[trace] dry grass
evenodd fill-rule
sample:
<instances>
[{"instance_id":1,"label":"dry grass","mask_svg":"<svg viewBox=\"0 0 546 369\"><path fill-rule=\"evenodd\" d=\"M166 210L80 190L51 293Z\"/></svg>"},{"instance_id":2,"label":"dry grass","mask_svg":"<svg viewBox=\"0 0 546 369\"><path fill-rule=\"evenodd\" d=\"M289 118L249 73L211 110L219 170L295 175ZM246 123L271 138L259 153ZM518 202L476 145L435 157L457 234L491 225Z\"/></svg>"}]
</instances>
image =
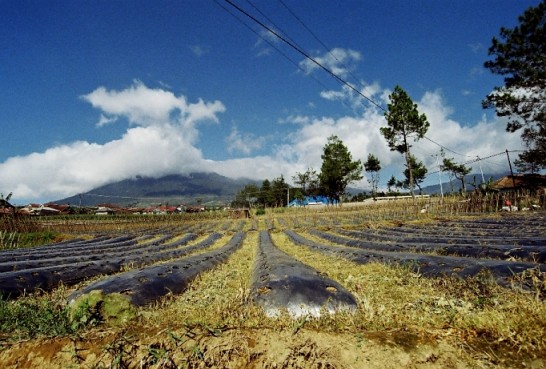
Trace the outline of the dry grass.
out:
<instances>
[{"instance_id":1,"label":"dry grass","mask_svg":"<svg viewBox=\"0 0 546 369\"><path fill-rule=\"evenodd\" d=\"M400 218L373 219L367 209L342 208L318 210L309 209L269 210L265 215L246 221L242 229L246 232L245 242L226 263L200 275L182 295L168 296L152 306L140 309L138 318L121 327L98 326L77 333L86 339L104 342L96 359L104 363L104 367L121 368L130 355L137 357L143 368L175 367L174 361L190 367L243 367L252 362L259 362L270 368L308 367L294 362L301 355L316 359L315 367L349 367L338 364L338 358L354 350L356 357L371 347L366 345L370 340L414 351L422 341L437 345L444 341L474 356L476 365L485 367L496 364L518 367L516 360L546 357L546 276L537 272L524 279L533 283L532 291L499 287L487 274L464 280L453 278L426 278L403 267L378 264L357 265L344 259L325 255L294 244L280 230L286 228L296 228L301 232L310 227L327 229L334 226L374 228L399 224ZM357 312L294 320L286 315L276 318L269 318L251 302L250 287L258 244L258 231L272 227L273 241L280 249L336 280L356 296L358 304ZM152 225L138 221L118 224L125 232L154 226L159 228L201 226L203 234L190 245L204 239L208 232L219 231L227 220L210 217L206 219L169 220L167 224L156 221ZM346 345L346 350L335 357L326 353L324 346L313 346L314 338ZM435 215L405 215L402 222L421 224L435 221ZM225 231L224 236L208 249L220 247L230 239L232 231ZM276 347L285 360L275 364L273 358L266 357ZM26 297L22 302L35 301L38 307L47 294L40 297ZM107 225L99 226L99 230L114 230L116 226L106 219ZM53 293L57 302L59 293L66 295L71 291L61 289ZM393 206L389 214L398 214L404 210ZM91 235L95 230L87 223L85 227ZM437 361L431 353L426 360Z\"/></svg>"},{"instance_id":2,"label":"dry grass","mask_svg":"<svg viewBox=\"0 0 546 369\"><path fill-rule=\"evenodd\" d=\"M148 324L154 324L160 326L165 325L175 327L195 325L218 328L229 327L255 327L260 326L264 316L260 310L250 304L250 285L258 234L254 232L248 232L241 248L232 255L228 262L202 274L190 284L189 288L181 296L171 296L158 304L152 309L142 309L142 316Z\"/></svg>"},{"instance_id":3,"label":"dry grass","mask_svg":"<svg viewBox=\"0 0 546 369\"><path fill-rule=\"evenodd\" d=\"M359 302L359 307L355 316L337 316L327 319L328 324L323 325L321 319L314 323L317 329L330 329L337 327L348 329L372 331L391 330L408 330L417 334L442 337L451 336L456 340L463 339L470 342L486 341L504 347L511 347L519 352L532 355L539 354L546 355L546 302L537 295L546 282L546 275L537 273L535 291L524 291L516 286L511 290L498 285L485 273L469 279L449 278L424 278L406 268L375 263L360 265L339 258L329 257L295 245L283 234L278 233L273 236L277 246L298 259L322 272L327 273L329 277L341 283L356 296ZM344 322L334 322L342 318Z\"/></svg>"}]
</instances>

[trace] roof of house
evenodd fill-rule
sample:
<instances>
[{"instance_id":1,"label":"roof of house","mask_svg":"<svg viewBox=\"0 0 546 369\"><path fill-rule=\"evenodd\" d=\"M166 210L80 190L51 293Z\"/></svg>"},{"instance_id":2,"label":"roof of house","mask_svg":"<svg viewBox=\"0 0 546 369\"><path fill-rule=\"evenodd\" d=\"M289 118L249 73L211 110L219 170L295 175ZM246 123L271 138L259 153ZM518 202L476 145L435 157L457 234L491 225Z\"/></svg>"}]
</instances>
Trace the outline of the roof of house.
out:
<instances>
[{"instance_id":1,"label":"roof of house","mask_svg":"<svg viewBox=\"0 0 546 369\"><path fill-rule=\"evenodd\" d=\"M533 189L546 188L546 175L532 174L518 174L513 176L506 176L499 179L492 184L492 188L499 190L511 189L516 188L526 188Z\"/></svg>"}]
</instances>

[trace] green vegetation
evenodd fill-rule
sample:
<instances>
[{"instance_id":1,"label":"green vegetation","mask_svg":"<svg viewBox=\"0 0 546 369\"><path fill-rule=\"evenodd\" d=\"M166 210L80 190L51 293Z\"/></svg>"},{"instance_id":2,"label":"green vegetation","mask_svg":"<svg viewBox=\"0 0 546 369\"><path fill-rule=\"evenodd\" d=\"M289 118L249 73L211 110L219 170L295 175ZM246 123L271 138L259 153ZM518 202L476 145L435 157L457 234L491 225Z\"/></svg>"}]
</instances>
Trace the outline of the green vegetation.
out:
<instances>
[{"instance_id":1,"label":"green vegetation","mask_svg":"<svg viewBox=\"0 0 546 369\"><path fill-rule=\"evenodd\" d=\"M462 193L466 193L466 187L465 176L469 174L472 168L467 167L463 164L459 164L455 163L453 158L444 158L442 163L440 167L441 170L447 172L450 180L451 187L451 192L453 192L453 188L452 179L454 177L461 181L461 189ZM442 155L443 157L443 150Z\"/></svg>"},{"instance_id":2,"label":"green vegetation","mask_svg":"<svg viewBox=\"0 0 546 369\"><path fill-rule=\"evenodd\" d=\"M409 155L409 164L404 171L405 180L401 183L402 187L411 189L411 181L413 180L414 185L419 188L420 193L422 193L421 183L425 180L428 171L423 162L418 160L414 155Z\"/></svg>"},{"instance_id":3,"label":"green vegetation","mask_svg":"<svg viewBox=\"0 0 546 369\"><path fill-rule=\"evenodd\" d=\"M521 130L521 137L527 150L519 155L518 166L523 171L536 172L542 168L546 168L546 92L545 88L546 82L546 28L546 1L542 0L536 7L531 7L518 18L519 24L512 29L500 28L500 38L493 38L488 54L493 58L485 62L484 66L493 73L504 77L504 85L493 89L483 102L484 108L494 108L497 115L508 118L507 131L514 132Z\"/></svg>"},{"instance_id":4,"label":"green vegetation","mask_svg":"<svg viewBox=\"0 0 546 369\"><path fill-rule=\"evenodd\" d=\"M95 325L105 322L114 325L119 325L127 322L136 317L136 313L135 309L126 298L119 294L115 293L104 295L100 290L94 290L87 294L79 297L70 305L70 319L73 328L76 328Z\"/></svg>"},{"instance_id":5,"label":"green vegetation","mask_svg":"<svg viewBox=\"0 0 546 369\"><path fill-rule=\"evenodd\" d=\"M37 246L57 241L62 239L62 235L58 232L52 230L48 230L43 227L34 219L28 216L12 215L8 215L0 216L0 250L21 248Z\"/></svg>"},{"instance_id":6,"label":"green vegetation","mask_svg":"<svg viewBox=\"0 0 546 369\"><path fill-rule=\"evenodd\" d=\"M417 106L408 95L400 86L396 86L393 93L389 96L390 102L385 113L385 117L387 121L387 127L380 128L381 133L385 138L391 151L397 151L405 156L406 165L408 173L408 185L411 195L414 196L414 183L415 185L414 173L412 165L417 160L413 160L410 150L411 146L410 140L416 141L424 137L430 125L425 115L418 112Z\"/></svg>"},{"instance_id":7,"label":"green vegetation","mask_svg":"<svg viewBox=\"0 0 546 369\"><path fill-rule=\"evenodd\" d=\"M369 154L366 161L363 165L366 172L368 172L371 178L367 180L371 186L372 190L372 197L376 197L380 177L379 174L381 167L379 159L373 154Z\"/></svg>"},{"instance_id":8,"label":"green vegetation","mask_svg":"<svg viewBox=\"0 0 546 369\"><path fill-rule=\"evenodd\" d=\"M70 318L70 313L66 303L66 295L64 289L60 289L52 293L39 296L26 296L14 301L10 301L0 297L0 342L9 338L11 340L21 340L43 336L52 337L73 334L75 330Z\"/></svg>"},{"instance_id":9,"label":"green vegetation","mask_svg":"<svg viewBox=\"0 0 546 369\"><path fill-rule=\"evenodd\" d=\"M327 144L324 147L321 157L323 161L319 177L321 188L325 195L334 200L341 200L349 183L362 179L362 164L359 160L353 161L351 153L343 143L337 136L333 135L328 138Z\"/></svg>"},{"instance_id":10,"label":"green vegetation","mask_svg":"<svg viewBox=\"0 0 546 369\"><path fill-rule=\"evenodd\" d=\"M484 202L460 203L455 199L442 202L418 199L356 207L347 205L317 209L270 208L263 216L233 220L226 212L164 216L143 216L131 215L104 217L85 216L37 218L35 222L41 227L47 223L53 233L69 230L80 238L100 233L147 233L193 227L205 237L209 233L223 230L226 241L235 227L241 227L248 233L242 247L233 254L226 263L202 274L180 295L170 295L149 307L125 310L120 302L99 292L88 295L69 307L66 299L75 289L60 288L50 293L36 293L11 301L0 299L0 344L4 349L0 355L20 355L15 347L33 347L32 342L48 336L48 342L65 342L66 363L85 362L88 367L130 367L138 362L147 368L187 366L243 367L250 362L272 365L278 357L267 357L275 347L272 341L284 342L286 350L296 343L326 362L335 363L326 353L330 342L355 342L342 354L354 358L372 350L370 342L377 342L382 351L401 346L410 353L428 342L458 348L453 360L461 360L462 355L474 366L529 364L546 353L546 275L533 270L513 281L513 288L500 287L485 273L469 279L446 278L426 278L406 267L374 263L359 265L344 259L324 255L296 245L283 233L282 229L295 229L310 239L319 240L306 229L340 227L349 229L372 228L406 224L425 224L454 219L467 212L475 214L478 209L488 210ZM251 302L251 285L260 230L269 229L276 245L284 251L345 286L358 299L357 312L294 320L287 316L269 318ZM418 214L425 203L429 205L428 214ZM496 352L495 357L483 356L489 352ZM496 219L498 214L480 216ZM491 205L498 201L491 197ZM465 220L474 219L466 214Z\"/></svg>"}]
</instances>

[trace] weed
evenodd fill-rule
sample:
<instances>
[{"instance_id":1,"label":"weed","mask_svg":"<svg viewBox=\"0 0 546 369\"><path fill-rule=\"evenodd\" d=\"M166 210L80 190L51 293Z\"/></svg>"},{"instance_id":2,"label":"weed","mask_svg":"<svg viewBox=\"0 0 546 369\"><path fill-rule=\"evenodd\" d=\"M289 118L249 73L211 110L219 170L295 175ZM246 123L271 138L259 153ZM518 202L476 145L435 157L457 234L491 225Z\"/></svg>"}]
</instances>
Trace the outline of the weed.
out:
<instances>
[{"instance_id":1,"label":"weed","mask_svg":"<svg viewBox=\"0 0 546 369\"><path fill-rule=\"evenodd\" d=\"M141 368L149 368L153 366L156 368L167 369L177 369L178 367L173 358L173 354L169 348L167 348L165 344L161 343L155 343L148 346L146 355L141 364Z\"/></svg>"},{"instance_id":2,"label":"weed","mask_svg":"<svg viewBox=\"0 0 546 369\"><path fill-rule=\"evenodd\" d=\"M17 232L0 231L0 250L5 250L14 249L18 248L19 242L20 234L16 233Z\"/></svg>"},{"instance_id":3,"label":"weed","mask_svg":"<svg viewBox=\"0 0 546 369\"><path fill-rule=\"evenodd\" d=\"M9 301L4 298L0 298L0 332L7 334L13 339L22 339L33 338L39 336L56 336L70 334L75 332L76 328L72 326L69 316L69 310L59 293L54 293L37 297L27 296L21 298L15 301Z\"/></svg>"},{"instance_id":4,"label":"weed","mask_svg":"<svg viewBox=\"0 0 546 369\"><path fill-rule=\"evenodd\" d=\"M131 362L137 351L139 347L133 342L134 338L128 335L122 331L117 336L110 344L106 345L105 349L106 353L110 356L111 360L109 368L114 369L129 369L131 366Z\"/></svg>"}]
</instances>

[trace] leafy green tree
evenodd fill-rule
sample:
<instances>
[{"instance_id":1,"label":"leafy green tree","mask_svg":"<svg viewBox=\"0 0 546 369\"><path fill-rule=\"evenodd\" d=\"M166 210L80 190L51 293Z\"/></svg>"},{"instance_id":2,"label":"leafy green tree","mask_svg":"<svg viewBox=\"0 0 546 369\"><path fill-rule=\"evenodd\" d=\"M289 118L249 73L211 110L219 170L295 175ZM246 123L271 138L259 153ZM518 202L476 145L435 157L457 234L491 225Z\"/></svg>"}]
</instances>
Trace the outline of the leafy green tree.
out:
<instances>
[{"instance_id":1,"label":"leafy green tree","mask_svg":"<svg viewBox=\"0 0 546 369\"><path fill-rule=\"evenodd\" d=\"M319 175L320 183L322 189L329 198L339 201L342 197L348 184L354 181L362 179L362 164L360 160L353 161L352 156L348 149L340 139L335 134L328 138L327 144L323 148L321 171Z\"/></svg>"},{"instance_id":2,"label":"leafy green tree","mask_svg":"<svg viewBox=\"0 0 546 369\"><path fill-rule=\"evenodd\" d=\"M500 38L493 38L488 52L492 59L485 62L484 66L493 73L504 77L504 86L495 87L482 103L484 108L494 108L498 116L508 117L507 131L514 132L522 129L521 136L527 150L519 156L520 161L530 164L525 168L534 171L546 167L546 20L546 0L542 0L536 7L529 7L522 15L518 17L519 25L512 29L501 27L500 32Z\"/></svg>"},{"instance_id":3,"label":"leafy green tree","mask_svg":"<svg viewBox=\"0 0 546 369\"><path fill-rule=\"evenodd\" d=\"M285 181L283 175L279 176L281 177L275 178L272 182L271 187L273 202L273 206L281 206L279 207L285 206L287 200L287 196L289 187Z\"/></svg>"},{"instance_id":4,"label":"leafy green tree","mask_svg":"<svg viewBox=\"0 0 546 369\"><path fill-rule=\"evenodd\" d=\"M315 196L320 194L321 192L321 186L319 174L315 171L313 170L310 180L307 187L307 195L311 196Z\"/></svg>"},{"instance_id":5,"label":"leafy green tree","mask_svg":"<svg viewBox=\"0 0 546 369\"><path fill-rule=\"evenodd\" d=\"M305 197L304 196L301 190L302 189L297 188L294 192L293 198L301 202L303 201Z\"/></svg>"},{"instance_id":6,"label":"leafy green tree","mask_svg":"<svg viewBox=\"0 0 546 369\"><path fill-rule=\"evenodd\" d=\"M396 86L393 93L389 96L390 100L385 116L388 126L379 128L385 138L391 151L396 151L404 155L409 176L408 185L413 198L414 192L415 179L413 178L412 157L410 150L410 140L416 141L424 137L429 127L429 122L424 114L419 114L417 107L409 96L400 86Z\"/></svg>"},{"instance_id":7,"label":"leafy green tree","mask_svg":"<svg viewBox=\"0 0 546 369\"><path fill-rule=\"evenodd\" d=\"M467 167L463 164L458 164L453 161L453 158L444 158L441 167L440 165L440 170L448 172L449 177L451 183L451 178L454 177L461 181L461 189L462 193L466 193L466 187L465 176L469 174L472 168ZM453 186L451 186L452 191L453 193Z\"/></svg>"},{"instance_id":8,"label":"leafy green tree","mask_svg":"<svg viewBox=\"0 0 546 369\"><path fill-rule=\"evenodd\" d=\"M315 195L319 185L318 175L315 169L308 168L306 172L300 173L296 173L292 178L295 184L298 185L301 190L302 195Z\"/></svg>"},{"instance_id":9,"label":"leafy green tree","mask_svg":"<svg viewBox=\"0 0 546 369\"><path fill-rule=\"evenodd\" d=\"M523 173L532 173L532 174L540 172L540 160L537 160L537 155L536 151L527 151L518 155L518 159L514 160L514 164L518 172Z\"/></svg>"},{"instance_id":10,"label":"leafy green tree","mask_svg":"<svg viewBox=\"0 0 546 369\"><path fill-rule=\"evenodd\" d=\"M419 192L422 193L422 189L420 185L426 177L428 171L423 162L421 161L417 161L416 157L410 154L409 164L404 171L405 181L401 184L406 188L410 188L411 184L411 179L413 179L415 185L419 188ZM413 191L412 194L413 197Z\"/></svg>"},{"instance_id":11,"label":"leafy green tree","mask_svg":"<svg viewBox=\"0 0 546 369\"><path fill-rule=\"evenodd\" d=\"M232 206L237 207L251 207L255 205L258 200L258 197L260 193L260 189L254 184L248 184L236 194L235 199L232 203Z\"/></svg>"},{"instance_id":12,"label":"leafy green tree","mask_svg":"<svg viewBox=\"0 0 546 369\"><path fill-rule=\"evenodd\" d=\"M265 179L262 183L262 185L259 191L258 200L258 202L264 206L271 206L275 203L275 199L273 193L271 185L271 182L267 179Z\"/></svg>"},{"instance_id":13,"label":"leafy green tree","mask_svg":"<svg viewBox=\"0 0 546 369\"><path fill-rule=\"evenodd\" d=\"M366 172L370 173L370 178L368 181L372 188L372 195L374 199L377 194L377 190L379 182L379 178L380 178L379 174L381 167L379 159L373 154L369 154L366 161L363 165Z\"/></svg>"},{"instance_id":14,"label":"leafy green tree","mask_svg":"<svg viewBox=\"0 0 546 369\"><path fill-rule=\"evenodd\" d=\"M388 193L392 192L392 188L395 187L396 189L397 185L397 181L398 182L395 176L393 174L387 183Z\"/></svg>"}]
</instances>

